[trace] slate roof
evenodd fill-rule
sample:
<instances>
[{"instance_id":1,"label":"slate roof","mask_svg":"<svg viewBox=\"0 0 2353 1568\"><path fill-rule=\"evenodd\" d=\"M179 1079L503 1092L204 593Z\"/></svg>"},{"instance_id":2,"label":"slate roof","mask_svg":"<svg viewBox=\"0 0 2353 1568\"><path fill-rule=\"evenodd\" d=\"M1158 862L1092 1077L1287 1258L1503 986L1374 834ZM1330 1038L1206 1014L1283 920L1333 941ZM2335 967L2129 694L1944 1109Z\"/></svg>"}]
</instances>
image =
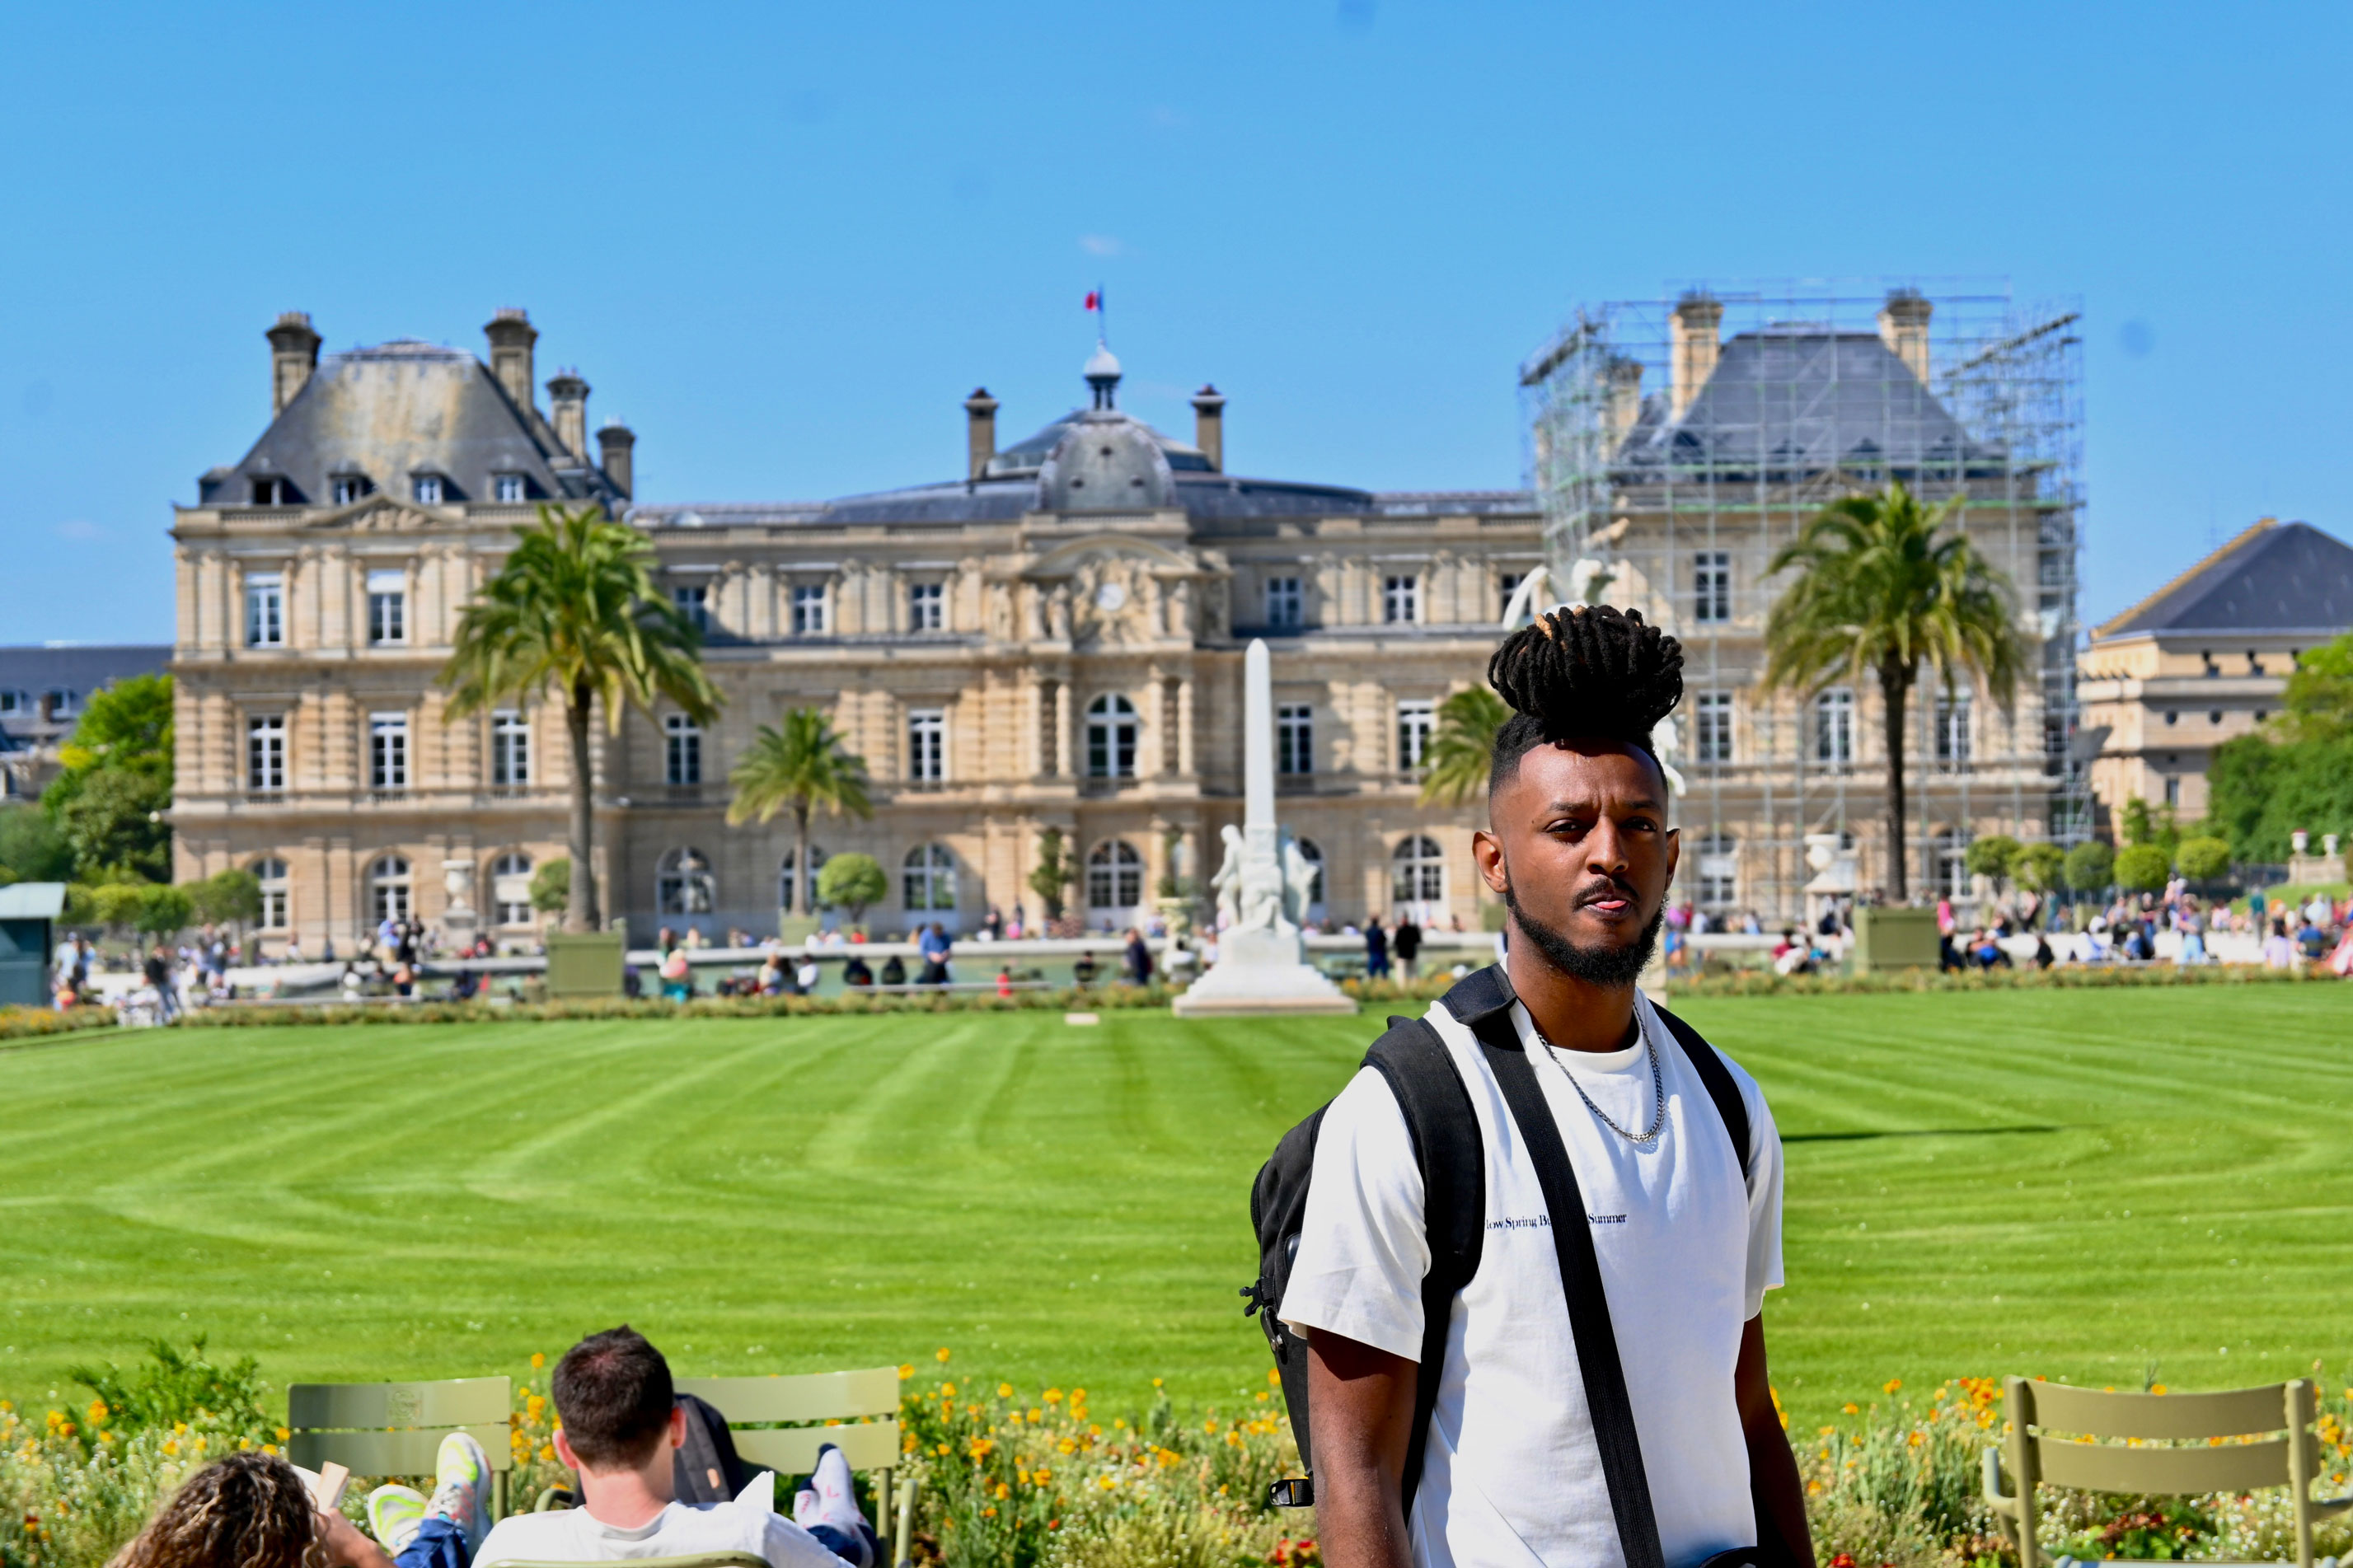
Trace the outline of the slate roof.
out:
<instances>
[{"instance_id":1,"label":"slate roof","mask_svg":"<svg viewBox=\"0 0 2353 1568\"><path fill-rule=\"evenodd\" d=\"M93 692L133 675L164 673L174 651L169 645L57 646L0 647L0 707L13 707L15 711L0 711L0 750L9 750L72 730L80 704ZM37 714L44 696L60 689L75 693L77 713L52 723L43 723Z\"/></svg>"},{"instance_id":2,"label":"slate roof","mask_svg":"<svg viewBox=\"0 0 2353 1568\"><path fill-rule=\"evenodd\" d=\"M2282 524L2266 518L2221 547L2151 596L2093 630L2094 641L2134 634L2240 631L2335 636L2353 628L2353 547L2303 521Z\"/></svg>"},{"instance_id":3,"label":"slate roof","mask_svg":"<svg viewBox=\"0 0 2353 1568\"><path fill-rule=\"evenodd\" d=\"M471 353L409 339L328 356L237 466L211 470L199 482L201 504L248 505L253 479L272 476L289 481L295 504L331 505L335 478L356 473L375 490L406 500L415 475L440 475L445 503L491 500L496 474L522 474L528 500L620 500L600 468L568 453L538 409L518 406L483 363Z\"/></svg>"},{"instance_id":4,"label":"slate roof","mask_svg":"<svg viewBox=\"0 0 2353 1568\"><path fill-rule=\"evenodd\" d=\"M1668 395L1651 395L1617 456L1624 482L1656 482L1683 468L1705 468L1717 479L1764 479L1782 483L1834 469L1862 470L1895 479L1962 477L1959 470L1996 471L2003 454L1976 442L1905 363L1875 333L1833 331L1819 324L1795 323L1736 334L1725 342L1714 371L1681 419L1671 418Z\"/></svg>"}]
</instances>

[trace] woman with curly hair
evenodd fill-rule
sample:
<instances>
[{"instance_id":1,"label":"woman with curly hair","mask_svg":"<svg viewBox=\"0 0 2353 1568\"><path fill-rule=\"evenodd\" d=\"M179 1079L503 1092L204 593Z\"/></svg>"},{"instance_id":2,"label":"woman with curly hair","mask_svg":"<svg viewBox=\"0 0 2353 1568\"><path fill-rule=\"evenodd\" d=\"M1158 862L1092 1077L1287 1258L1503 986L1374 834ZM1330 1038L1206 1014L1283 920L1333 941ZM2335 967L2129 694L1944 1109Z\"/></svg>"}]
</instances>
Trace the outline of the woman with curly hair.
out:
<instances>
[{"instance_id":1,"label":"woman with curly hair","mask_svg":"<svg viewBox=\"0 0 2353 1568\"><path fill-rule=\"evenodd\" d=\"M234 1454L192 1474L140 1533L116 1554L109 1568L390 1568L392 1559L339 1512L321 1511L301 1472L282 1458L249 1451Z\"/></svg>"}]
</instances>

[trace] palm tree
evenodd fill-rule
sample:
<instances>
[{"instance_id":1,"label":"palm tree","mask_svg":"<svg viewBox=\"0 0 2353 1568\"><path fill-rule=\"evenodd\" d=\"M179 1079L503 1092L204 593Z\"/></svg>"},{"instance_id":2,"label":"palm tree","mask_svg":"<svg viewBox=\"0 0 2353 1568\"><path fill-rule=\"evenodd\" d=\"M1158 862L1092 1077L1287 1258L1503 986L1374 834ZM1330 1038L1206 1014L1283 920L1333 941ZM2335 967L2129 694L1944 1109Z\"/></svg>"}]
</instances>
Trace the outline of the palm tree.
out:
<instances>
[{"instance_id":1,"label":"palm tree","mask_svg":"<svg viewBox=\"0 0 2353 1568\"><path fill-rule=\"evenodd\" d=\"M534 526L517 528L518 543L459 619L453 654L438 678L453 693L446 712L451 720L554 687L563 703L571 764L570 879L564 929L574 933L600 930L603 924L592 850L591 715L601 701L609 731L617 735L625 710L631 703L650 713L656 699L666 698L699 724L715 719L722 700L701 664L699 630L660 595L648 568L654 550L642 534L589 505L575 510L542 506Z\"/></svg>"},{"instance_id":2,"label":"palm tree","mask_svg":"<svg viewBox=\"0 0 2353 1568\"><path fill-rule=\"evenodd\" d=\"M1419 795L1421 804L1460 805L1484 791L1487 786L1495 736L1511 713L1505 703L1489 688L1474 686L1451 694L1438 707L1437 725L1425 751L1425 773Z\"/></svg>"},{"instance_id":3,"label":"palm tree","mask_svg":"<svg viewBox=\"0 0 2353 1568\"><path fill-rule=\"evenodd\" d=\"M1905 747L1906 700L1926 668L1947 692L1972 676L2007 710L2027 661L2015 624L2009 582L1957 528L1945 529L1964 498L1927 510L1899 482L1878 494L1851 496L1827 507L1771 559L1769 574L1795 571L1796 578L1772 608L1766 630L1768 656L1762 689L1817 690L1831 678L1876 679L1883 697L1888 764L1886 810L1894 899L1906 899Z\"/></svg>"},{"instance_id":4,"label":"palm tree","mask_svg":"<svg viewBox=\"0 0 2353 1568\"><path fill-rule=\"evenodd\" d=\"M816 709L797 708L786 711L781 726L764 726L728 774L735 792L726 815L730 826L755 819L764 823L788 807L795 817L794 890L786 901L787 909L805 915L813 912L815 876L810 865L808 823L815 808L869 818L873 815L863 759L847 751L825 714Z\"/></svg>"}]
</instances>

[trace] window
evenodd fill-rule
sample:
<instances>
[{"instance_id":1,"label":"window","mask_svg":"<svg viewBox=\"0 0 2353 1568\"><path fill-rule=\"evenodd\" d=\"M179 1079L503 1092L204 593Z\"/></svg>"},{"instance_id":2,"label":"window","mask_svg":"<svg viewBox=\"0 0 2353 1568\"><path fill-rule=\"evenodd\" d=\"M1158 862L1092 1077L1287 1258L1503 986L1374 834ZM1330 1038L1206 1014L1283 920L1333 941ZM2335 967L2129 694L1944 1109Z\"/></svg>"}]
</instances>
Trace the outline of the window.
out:
<instances>
[{"instance_id":1,"label":"window","mask_svg":"<svg viewBox=\"0 0 2353 1568\"><path fill-rule=\"evenodd\" d=\"M796 850L787 847L779 862L778 908L784 913L815 914L817 908L817 880L828 857L822 847L812 844L809 850L809 875L797 900L795 870Z\"/></svg>"},{"instance_id":2,"label":"window","mask_svg":"<svg viewBox=\"0 0 2353 1568\"><path fill-rule=\"evenodd\" d=\"M1694 621L1703 624L1725 624L1731 620L1731 575L1729 552L1721 551L1700 551L1695 555L1694 587Z\"/></svg>"},{"instance_id":3,"label":"window","mask_svg":"<svg viewBox=\"0 0 2353 1568\"><path fill-rule=\"evenodd\" d=\"M939 710L914 710L908 713L908 779L921 783L941 783L945 777L945 713Z\"/></svg>"},{"instance_id":4,"label":"window","mask_svg":"<svg viewBox=\"0 0 2353 1568\"><path fill-rule=\"evenodd\" d=\"M1417 834L1401 841L1392 854L1394 905L1442 903L1444 897L1444 864L1442 853L1435 839Z\"/></svg>"},{"instance_id":5,"label":"window","mask_svg":"<svg viewBox=\"0 0 2353 1568\"><path fill-rule=\"evenodd\" d=\"M1694 705L1696 760L1703 763L1731 763L1734 760L1733 721L1733 699L1730 693L1708 692L1697 695Z\"/></svg>"},{"instance_id":6,"label":"window","mask_svg":"<svg viewBox=\"0 0 2353 1568\"><path fill-rule=\"evenodd\" d=\"M1852 764L1853 758L1854 695L1851 689L1835 688L1818 693L1815 705L1815 748L1816 761L1835 765Z\"/></svg>"},{"instance_id":7,"label":"window","mask_svg":"<svg viewBox=\"0 0 2353 1568\"><path fill-rule=\"evenodd\" d=\"M1138 731L1137 711L1126 697L1108 693L1094 700L1087 710L1088 774L1097 778L1134 777Z\"/></svg>"},{"instance_id":8,"label":"window","mask_svg":"<svg viewBox=\"0 0 2353 1568\"><path fill-rule=\"evenodd\" d=\"M501 474L494 476L493 491L495 501L511 504L524 502L527 496L526 481L522 474Z\"/></svg>"},{"instance_id":9,"label":"window","mask_svg":"<svg viewBox=\"0 0 2353 1568\"><path fill-rule=\"evenodd\" d=\"M1737 901L1737 867L1736 842L1733 836L1721 830L1712 830L1701 837L1698 846L1696 902L1711 910L1729 908Z\"/></svg>"},{"instance_id":10,"label":"window","mask_svg":"<svg viewBox=\"0 0 2353 1568\"><path fill-rule=\"evenodd\" d=\"M0 689L0 715L29 713L36 710L34 702L29 693L18 689Z\"/></svg>"},{"instance_id":11,"label":"window","mask_svg":"<svg viewBox=\"0 0 2353 1568\"><path fill-rule=\"evenodd\" d=\"M670 714L665 720L667 752L666 779L671 786L699 785L702 782L702 731L691 717L682 714Z\"/></svg>"},{"instance_id":12,"label":"window","mask_svg":"<svg viewBox=\"0 0 2353 1568\"><path fill-rule=\"evenodd\" d=\"M333 505L342 506L353 504L364 498L370 488L367 480L363 476L344 475L332 479L332 489Z\"/></svg>"},{"instance_id":13,"label":"window","mask_svg":"<svg viewBox=\"0 0 2353 1568\"><path fill-rule=\"evenodd\" d=\"M1949 829L1935 834L1929 845L1929 880L1932 888L1943 898L1958 900L1968 897L1973 888L1966 864L1968 838L1966 833L1957 829Z\"/></svg>"},{"instance_id":14,"label":"window","mask_svg":"<svg viewBox=\"0 0 2353 1568\"><path fill-rule=\"evenodd\" d=\"M1144 861L1139 852L1125 841L1113 839L1097 845L1089 855L1087 879L1088 905L1091 909L1109 910L1131 909L1142 901Z\"/></svg>"},{"instance_id":15,"label":"window","mask_svg":"<svg viewBox=\"0 0 2353 1568\"><path fill-rule=\"evenodd\" d=\"M1300 837L1293 840L1301 855L1314 869L1308 895L1309 915L1311 919L1320 919L1322 908L1325 901L1324 857L1319 846L1312 839Z\"/></svg>"},{"instance_id":16,"label":"window","mask_svg":"<svg viewBox=\"0 0 2353 1568\"><path fill-rule=\"evenodd\" d=\"M913 632L941 631L944 626L944 584L937 583L916 583L909 586L909 629Z\"/></svg>"},{"instance_id":17,"label":"window","mask_svg":"<svg viewBox=\"0 0 2353 1568\"><path fill-rule=\"evenodd\" d=\"M1504 618L1511 617L1514 600L1525 578L1525 574L1506 572L1500 574L1498 580L1498 616Z\"/></svg>"},{"instance_id":18,"label":"window","mask_svg":"<svg viewBox=\"0 0 2353 1568\"><path fill-rule=\"evenodd\" d=\"M381 792L404 791L408 785L409 720L406 713L374 713L370 717L370 767L371 789Z\"/></svg>"},{"instance_id":19,"label":"window","mask_svg":"<svg viewBox=\"0 0 2353 1568\"><path fill-rule=\"evenodd\" d=\"M828 629L826 585L822 584L796 584L791 586L790 595L791 630L796 635L823 635Z\"/></svg>"},{"instance_id":20,"label":"window","mask_svg":"<svg viewBox=\"0 0 2353 1568\"><path fill-rule=\"evenodd\" d=\"M1311 705L1279 705L1276 715L1276 763L1278 773L1305 776L1314 771L1313 750L1313 710Z\"/></svg>"},{"instance_id":21,"label":"window","mask_svg":"<svg viewBox=\"0 0 2353 1568\"><path fill-rule=\"evenodd\" d=\"M2210 724L2219 725L2222 722L2223 715L2221 710L2210 710Z\"/></svg>"},{"instance_id":22,"label":"window","mask_svg":"<svg viewBox=\"0 0 2353 1568\"><path fill-rule=\"evenodd\" d=\"M2178 776L2168 776L2164 782L2164 804L2168 806L2177 807L2181 804L2181 779Z\"/></svg>"},{"instance_id":23,"label":"window","mask_svg":"<svg viewBox=\"0 0 2353 1568\"><path fill-rule=\"evenodd\" d=\"M248 573L244 577L246 605L246 644L249 647L282 647L284 642L283 579L279 573Z\"/></svg>"},{"instance_id":24,"label":"window","mask_svg":"<svg viewBox=\"0 0 2353 1568\"><path fill-rule=\"evenodd\" d=\"M2165 721L2167 725L2171 726L2177 724L2179 721L2179 711L2168 711L2165 715Z\"/></svg>"},{"instance_id":25,"label":"window","mask_svg":"<svg viewBox=\"0 0 2353 1568\"><path fill-rule=\"evenodd\" d=\"M902 889L904 907L910 911L931 910L954 910L957 906L957 881L953 853L944 846L931 844L911 850L902 863Z\"/></svg>"},{"instance_id":26,"label":"window","mask_svg":"<svg viewBox=\"0 0 2353 1568\"><path fill-rule=\"evenodd\" d=\"M1435 705L1430 700L1400 701L1397 708L1398 728L1398 766L1400 772L1412 772L1419 769L1423 764L1435 723Z\"/></svg>"},{"instance_id":27,"label":"window","mask_svg":"<svg viewBox=\"0 0 2353 1568\"><path fill-rule=\"evenodd\" d=\"M495 710L491 717L491 783L495 788L523 788L531 784L531 728L528 719L518 710Z\"/></svg>"},{"instance_id":28,"label":"window","mask_svg":"<svg viewBox=\"0 0 2353 1568\"><path fill-rule=\"evenodd\" d=\"M406 574L403 570L370 570L366 575L368 639L371 645L396 645L406 642Z\"/></svg>"},{"instance_id":29,"label":"window","mask_svg":"<svg viewBox=\"0 0 2353 1568\"><path fill-rule=\"evenodd\" d=\"M248 791L253 793L274 793L283 791L285 784L286 723L282 715L251 717L248 722Z\"/></svg>"},{"instance_id":30,"label":"window","mask_svg":"<svg viewBox=\"0 0 2353 1568\"><path fill-rule=\"evenodd\" d=\"M56 687L44 694L44 701L48 717L52 721L73 718L80 712L81 694L74 689Z\"/></svg>"},{"instance_id":31,"label":"window","mask_svg":"<svg viewBox=\"0 0 2353 1568\"><path fill-rule=\"evenodd\" d=\"M675 607L698 633L707 633L709 629L708 587L704 585L681 586L673 587L671 596Z\"/></svg>"},{"instance_id":32,"label":"window","mask_svg":"<svg viewBox=\"0 0 2353 1568\"><path fill-rule=\"evenodd\" d=\"M369 901L373 920L380 927L385 921L401 921L409 920L413 908L409 861L397 854L385 854L373 863L368 873Z\"/></svg>"},{"instance_id":33,"label":"window","mask_svg":"<svg viewBox=\"0 0 2353 1568\"><path fill-rule=\"evenodd\" d=\"M1384 579L1383 618L1387 623L1410 623L1419 621L1419 578L1413 574L1390 574Z\"/></svg>"},{"instance_id":34,"label":"window","mask_svg":"<svg viewBox=\"0 0 2353 1568\"><path fill-rule=\"evenodd\" d=\"M293 496L290 485L283 479L272 477L253 479L251 489L253 505L259 507L270 507L293 504Z\"/></svg>"},{"instance_id":35,"label":"window","mask_svg":"<svg viewBox=\"0 0 2353 1568\"><path fill-rule=\"evenodd\" d=\"M287 864L280 858L266 858L254 863L250 869L259 887L259 910L256 923L260 930L274 931L286 929L290 923L290 878Z\"/></svg>"},{"instance_id":36,"label":"window","mask_svg":"<svg viewBox=\"0 0 2353 1568\"><path fill-rule=\"evenodd\" d=\"M693 847L678 847L665 854L657 864L657 912L665 915L709 914L715 905L715 880L708 857Z\"/></svg>"},{"instance_id":37,"label":"window","mask_svg":"<svg viewBox=\"0 0 2353 1568\"><path fill-rule=\"evenodd\" d=\"M1296 576L1270 577L1265 584L1265 622L1271 628L1295 628L1303 626L1303 597L1302 578Z\"/></svg>"},{"instance_id":38,"label":"window","mask_svg":"<svg viewBox=\"0 0 2353 1568\"><path fill-rule=\"evenodd\" d=\"M531 904L530 890L533 864L529 856L520 852L509 852L501 855L492 863L491 900L497 924L507 926L526 926L533 923L534 912Z\"/></svg>"},{"instance_id":39,"label":"window","mask_svg":"<svg viewBox=\"0 0 2353 1568\"><path fill-rule=\"evenodd\" d=\"M1933 711L1935 759L1941 767L1955 768L1966 766L1970 758L1971 698L1966 691L1950 695L1937 694L1934 703Z\"/></svg>"},{"instance_id":40,"label":"window","mask_svg":"<svg viewBox=\"0 0 2353 1568\"><path fill-rule=\"evenodd\" d=\"M440 476L433 474L418 474L412 477L412 493L414 500L421 504L440 504L444 497L444 481Z\"/></svg>"}]
</instances>

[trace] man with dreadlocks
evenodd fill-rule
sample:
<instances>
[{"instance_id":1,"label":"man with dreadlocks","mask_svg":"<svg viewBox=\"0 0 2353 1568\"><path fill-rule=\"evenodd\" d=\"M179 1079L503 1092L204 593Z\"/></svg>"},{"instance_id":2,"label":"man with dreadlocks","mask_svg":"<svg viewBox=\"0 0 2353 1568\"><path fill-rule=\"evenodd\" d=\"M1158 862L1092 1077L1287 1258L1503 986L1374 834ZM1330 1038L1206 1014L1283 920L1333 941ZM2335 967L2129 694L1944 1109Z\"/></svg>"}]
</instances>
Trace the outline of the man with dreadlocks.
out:
<instances>
[{"instance_id":1,"label":"man with dreadlocks","mask_svg":"<svg viewBox=\"0 0 2353 1568\"><path fill-rule=\"evenodd\" d=\"M1324 1114L1282 1319L1306 1336L1315 1500L1324 1554L1337 1568L1693 1565L1725 1552L1812 1563L1801 1486L1767 1384L1760 1303L1779 1281L1780 1143L1761 1092L1736 1066L1700 1068L1698 1037L1675 1035L1636 984L1657 943L1678 851L1666 781L1650 737L1682 696L1681 647L1635 613L1598 606L1546 614L1504 642L1488 679L1513 710L1492 750L1488 826L1473 837L1478 869L1510 913L1505 963L1461 984L1427 1016L1468 1096L1480 1134L1484 1226L1474 1265L1442 1325L1425 1325L1424 1285L1432 1267L1422 1171L1404 1113L1381 1071L1361 1070ZM1563 1222L1588 1231L1623 1390L1589 1398L1605 1340L1579 1338L1563 1282L1578 1243L1554 1237ZM1537 1142L1564 1152L1584 1214L1548 1214ZM1595 1410L1631 1411L1636 1444L1616 1443L1606 1460ZM1627 1527L1629 1467L1647 1481L1649 1521ZM1417 1363L1440 1361L1419 1431ZM1727 1102L1745 1110L1748 1149L1734 1147ZM1558 1142L1526 1136L1525 1111L1552 1122ZM1419 1457L1409 1504L1404 1479L1410 1453Z\"/></svg>"}]
</instances>

